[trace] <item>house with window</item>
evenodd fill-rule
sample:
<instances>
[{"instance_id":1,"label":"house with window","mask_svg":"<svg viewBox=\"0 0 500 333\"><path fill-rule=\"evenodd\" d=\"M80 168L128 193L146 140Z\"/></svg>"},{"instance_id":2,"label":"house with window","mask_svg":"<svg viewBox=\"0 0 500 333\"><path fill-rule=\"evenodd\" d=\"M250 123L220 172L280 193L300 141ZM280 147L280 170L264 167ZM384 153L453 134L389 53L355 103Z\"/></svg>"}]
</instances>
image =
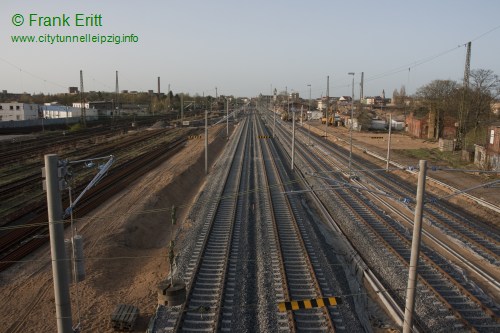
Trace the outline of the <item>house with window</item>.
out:
<instances>
[{"instance_id":1,"label":"house with window","mask_svg":"<svg viewBox=\"0 0 500 333\"><path fill-rule=\"evenodd\" d=\"M489 126L487 132L488 136L486 146L476 145L475 146L474 163L480 167L484 169L496 171L500 171L500 123L496 123Z\"/></svg>"},{"instance_id":2,"label":"house with window","mask_svg":"<svg viewBox=\"0 0 500 333\"><path fill-rule=\"evenodd\" d=\"M317 98L316 101L317 109L320 110L324 110L326 109L326 105L329 104L330 107L334 106L338 99L337 97L329 97L329 99L326 98L328 97Z\"/></svg>"},{"instance_id":3,"label":"house with window","mask_svg":"<svg viewBox=\"0 0 500 333\"><path fill-rule=\"evenodd\" d=\"M31 120L40 118L42 116L39 112L39 104L24 103L14 102L10 102L8 103L0 103L0 121L10 121Z\"/></svg>"}]
</instances>

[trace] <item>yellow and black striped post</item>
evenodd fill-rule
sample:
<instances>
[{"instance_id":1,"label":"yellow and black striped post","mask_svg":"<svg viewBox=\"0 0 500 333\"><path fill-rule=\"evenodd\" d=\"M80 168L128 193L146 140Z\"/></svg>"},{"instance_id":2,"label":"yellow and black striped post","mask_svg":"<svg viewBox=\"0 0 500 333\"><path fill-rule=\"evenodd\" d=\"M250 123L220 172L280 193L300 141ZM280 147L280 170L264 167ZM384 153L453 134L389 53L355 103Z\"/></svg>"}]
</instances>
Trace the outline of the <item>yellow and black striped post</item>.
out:
<instances>
[{"instance_id":1,"label":"yellow and black striped post","mask_svg":"<svg viewBox=\"0 0 500 333\"><path fill-rule=\"evenodd\" d=\"M283 302L278 303L278 308L280 312L285 312L289 310L308 309L320 307L331 306L335 306L342 303L341 299L338 299L334 297L323 297L325 298L320 298L304 300Z\"/></svg>"}]
</instances>

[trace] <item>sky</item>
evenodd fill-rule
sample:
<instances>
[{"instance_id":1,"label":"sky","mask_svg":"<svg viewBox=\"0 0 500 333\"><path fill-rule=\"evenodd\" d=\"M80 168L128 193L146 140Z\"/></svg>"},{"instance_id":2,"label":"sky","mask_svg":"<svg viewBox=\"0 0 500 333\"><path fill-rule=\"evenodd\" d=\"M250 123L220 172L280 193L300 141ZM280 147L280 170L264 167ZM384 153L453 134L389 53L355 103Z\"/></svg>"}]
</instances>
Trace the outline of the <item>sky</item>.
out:
<instances>
[{"instance_id":1,"label":"sky","mask_svg":"<svg viewBox=\"0 0 500 333\"><path fill-rule=\"evenodd\" d=\"M161 91L166 92L169 84L174 95L180 92L203 95L228 95L252 97L261 94L270 94L272 90L298 92L302 98L327 96L327 76L329 76L329 96L351 95L352 77L347 72L354 72L355 96L359 96L360 72L364 72L364 96L381 95L384 89L386 97L392 97L392 92L404 85L408 94L412 94L420 87L437 79L462 81L466 55L466 43L472 40L471 69L489 69L500 76L500 0L422 0L416 1L394 0L301 0L231 0L115 0L0 0L0 91L38 93L54 93L67 92L68 86L80 86L80 70L84 71L84 91L115 91L115 72L119 71L119 90L140 91L157 90L157 77L161 77ZM51 36L131 36L135 42L120 43L44 42ZM17 36L35 36L37 43L16 43L11 40Z\"/></svg>"}]
</instances>

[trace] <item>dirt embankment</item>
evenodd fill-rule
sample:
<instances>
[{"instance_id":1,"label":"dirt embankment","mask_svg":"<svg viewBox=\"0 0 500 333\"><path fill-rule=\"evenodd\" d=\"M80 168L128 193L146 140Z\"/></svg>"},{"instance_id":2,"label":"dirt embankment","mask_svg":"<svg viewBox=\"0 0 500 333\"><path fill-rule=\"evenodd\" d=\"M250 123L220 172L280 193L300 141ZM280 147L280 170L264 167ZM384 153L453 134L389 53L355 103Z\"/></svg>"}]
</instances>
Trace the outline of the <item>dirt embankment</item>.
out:
<instances>
[{"instance_id":1,"label":"dirt embankment","mask_svg":"<svg viewBox=\"0 0 500 333\"><path fill-rule=\"evenodd\" d=\"M168 245L205 180L204 141L201 137L187 141L186 147L155 170L145 175L127 188L108 200L98 209L88 216L81 218L76 224L79 234L84 237L86 279L77 285L70 286L73 323L81 322L82 332L113 332L108 321L116 304L127 303L139 307L141 313L135 331L145 331L149 320L155 309L157 301L157 284L168 275ZM55 310L49 245L26 258L27 262L18 264L2 274L0 282L0 292L3 296L0 325L0 332L56 332ZM215 129L209 135L209 165L213 164L226 142L223 131L218 134ZM171 209L174 204L177 208L178 224L171 226ZM66 230L66 238L70 237L70 230Z\"/></svg>"}]
</instances>

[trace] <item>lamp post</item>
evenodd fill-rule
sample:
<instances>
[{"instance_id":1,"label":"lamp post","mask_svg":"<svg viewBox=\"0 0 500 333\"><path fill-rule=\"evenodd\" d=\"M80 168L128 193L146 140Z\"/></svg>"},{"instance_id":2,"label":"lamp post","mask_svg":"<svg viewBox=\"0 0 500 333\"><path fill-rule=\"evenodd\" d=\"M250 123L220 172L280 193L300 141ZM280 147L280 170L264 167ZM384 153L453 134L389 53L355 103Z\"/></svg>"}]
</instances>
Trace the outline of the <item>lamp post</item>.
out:
<instances>
[{"instance_id":1,"label":"lamp post","mask_svg":"<svg viewBox=\"0 0 500 333\"><path fill-rule=\"evenodd\" d=\"M354 81L355 73L353 72L349 72L348 75L352 75L352 97L351 102L350 129L350 144L349 163L349 179L351 179L351 175L352 155L352 140L353 122L353 118L354 98Z\"/></svg>"}]
</instances>

